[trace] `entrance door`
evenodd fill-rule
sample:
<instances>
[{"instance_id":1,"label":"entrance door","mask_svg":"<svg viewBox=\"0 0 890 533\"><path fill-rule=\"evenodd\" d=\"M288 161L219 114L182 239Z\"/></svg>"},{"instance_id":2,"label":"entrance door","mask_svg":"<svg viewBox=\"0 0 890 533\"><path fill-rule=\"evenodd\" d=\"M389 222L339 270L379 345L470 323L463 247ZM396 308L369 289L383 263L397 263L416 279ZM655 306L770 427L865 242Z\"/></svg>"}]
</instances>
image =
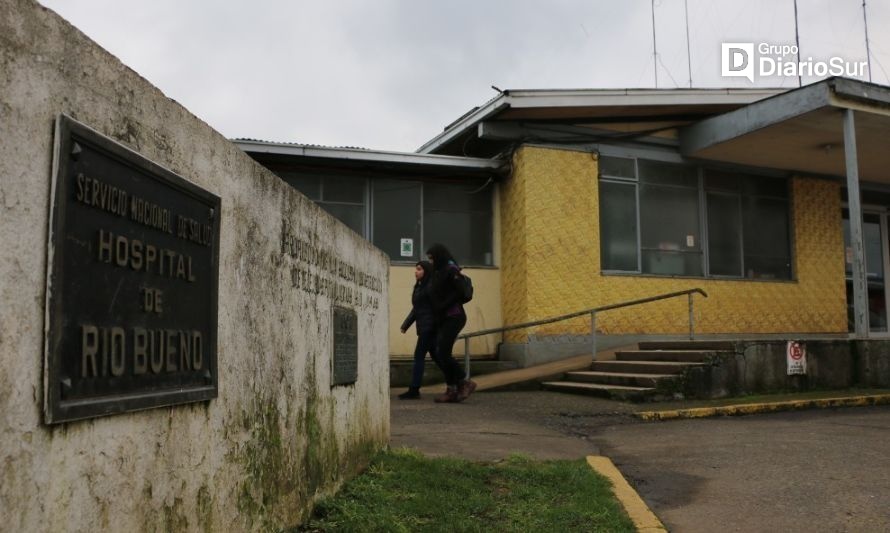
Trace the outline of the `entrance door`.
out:
<instances>
[{"instance_id":1,"label":"entrance door","mask_svg":"<svg viewBox=\"0 0 890 533\"><path fill-rule=\"evenodd\" d=\"M868 307L867 321L870 333L880 336L890 335L888 328L888 292L885 285L885 274L890 263L890 255L888 255L888 214L882 211L863 210L863 243L865 252ZM848 320L848 331L854 331L853 316L852 254L850 243L849 212L844 208L843 216L846 257L846 277Z\"/></svg>"}]
</instances>

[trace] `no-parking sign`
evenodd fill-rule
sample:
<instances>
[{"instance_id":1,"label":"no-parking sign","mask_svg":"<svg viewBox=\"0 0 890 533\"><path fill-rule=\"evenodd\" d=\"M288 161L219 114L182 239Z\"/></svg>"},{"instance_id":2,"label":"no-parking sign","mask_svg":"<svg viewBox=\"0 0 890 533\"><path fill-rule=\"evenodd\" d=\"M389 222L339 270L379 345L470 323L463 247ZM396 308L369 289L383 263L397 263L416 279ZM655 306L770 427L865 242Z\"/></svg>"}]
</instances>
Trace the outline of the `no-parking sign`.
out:
<instances>
[{"instance_id":1,"label":"no-parking sign","mask_svg":"<svg viewBox=\"0 0 890 533\"><path fill-rule=\"evenodd\" d=\"M786 349L787 371L787 375L806 375L806 353L805 344L795 341L788 341Z\"/></svg>"}]
</instances>

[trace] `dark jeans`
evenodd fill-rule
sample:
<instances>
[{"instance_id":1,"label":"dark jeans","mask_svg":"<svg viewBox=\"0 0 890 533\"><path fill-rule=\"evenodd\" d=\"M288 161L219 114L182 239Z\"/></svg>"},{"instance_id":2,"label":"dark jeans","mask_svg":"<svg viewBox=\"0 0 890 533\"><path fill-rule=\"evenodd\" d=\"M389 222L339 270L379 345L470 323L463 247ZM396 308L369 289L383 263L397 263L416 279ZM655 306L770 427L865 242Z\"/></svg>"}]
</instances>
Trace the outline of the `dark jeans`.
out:
<instances>
[{"instance_id":1,"label":"dark jeans","mask_svg":"<svg viewBox=\"0 0 890 533\"><path fill-rule=\"evenodd\" d=\"M447 386L455 386L464 378L464 373L458 363L452 356L453 346L456 338L465 325L467 320L465 315L447 317L443 322L439 323L436 342L436 352L434 359L445 377Z\"/></svg>"},{"instance_id":2,"label":"dark jeans","mask_svg":"<svg viewBox=\"0 0 890 533\"><path fill-rule=\"evenodd\" d=\"M412 377L410 386L413 388L420 388L422 381L424 372L425 358L426 354L429 353L433 361L436 361L436 331L425 332L419 333L414 353L414 359L412 371Z\"/></svg>"}]
</instances>

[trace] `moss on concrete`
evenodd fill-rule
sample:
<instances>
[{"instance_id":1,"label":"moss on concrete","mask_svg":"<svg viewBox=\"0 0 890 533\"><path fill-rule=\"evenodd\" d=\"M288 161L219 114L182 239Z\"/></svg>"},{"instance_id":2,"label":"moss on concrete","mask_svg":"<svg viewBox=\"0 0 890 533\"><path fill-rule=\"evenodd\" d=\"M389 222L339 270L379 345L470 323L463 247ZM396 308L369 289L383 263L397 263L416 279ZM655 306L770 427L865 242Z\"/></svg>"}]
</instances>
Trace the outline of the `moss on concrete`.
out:
<instances>
[{"instance_id":1,"label":"moss on concrete","mask_svg":"<svg viewBox=\"0 0 890 533\"><path fill-rule=\"evenodd\" d=\"M316 499L337 489L341 481L363 468L383 442L369 426L370 414L364 406L349 416L360 422L360 426L349 432L349 445L343 450L334 431L335 423L334 397L323 397L317 392L314 365L310 362L302 406L295 414L282 410L273 398L257 398L251 411L242 413L241 425L249 434L249 438L239 451L239 460L243 464L245 475L238 492L238 507L248 525L268 529L278 528L296 520L300 522L309 516Z\"/></svg>"}]
</instances>

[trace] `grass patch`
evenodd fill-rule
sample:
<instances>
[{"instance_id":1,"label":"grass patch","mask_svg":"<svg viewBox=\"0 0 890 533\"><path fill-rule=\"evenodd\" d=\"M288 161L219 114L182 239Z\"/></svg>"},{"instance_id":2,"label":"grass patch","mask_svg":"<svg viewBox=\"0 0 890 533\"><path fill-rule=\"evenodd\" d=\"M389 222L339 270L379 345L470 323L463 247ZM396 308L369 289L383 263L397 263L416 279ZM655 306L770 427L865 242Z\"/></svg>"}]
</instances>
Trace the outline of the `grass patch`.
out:
<instances>
[{"instance_id":1,"label":"grass patch","mask_svg":"<svg viewBox=\"0 0 890 533\"><path fill-rule=\"evenodd\" d=\"M326 532L331 531L442 532L509 531L582 531L633 532L633 525L613 495L608 481L591 470L584 460L539 462L518 455L497 463L475 463L464 460L445 458L426 458L414 450L401 449L380 453L372 462L366 472L347 483L337 495L319 502L310 521L296 531Z\"/></svg>"}]
</instances>

